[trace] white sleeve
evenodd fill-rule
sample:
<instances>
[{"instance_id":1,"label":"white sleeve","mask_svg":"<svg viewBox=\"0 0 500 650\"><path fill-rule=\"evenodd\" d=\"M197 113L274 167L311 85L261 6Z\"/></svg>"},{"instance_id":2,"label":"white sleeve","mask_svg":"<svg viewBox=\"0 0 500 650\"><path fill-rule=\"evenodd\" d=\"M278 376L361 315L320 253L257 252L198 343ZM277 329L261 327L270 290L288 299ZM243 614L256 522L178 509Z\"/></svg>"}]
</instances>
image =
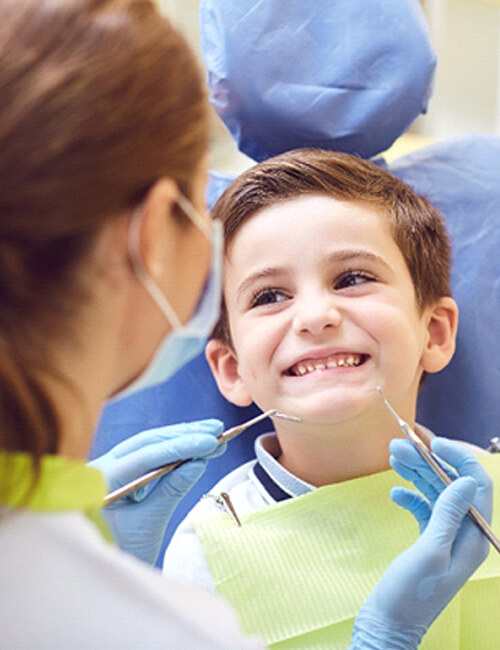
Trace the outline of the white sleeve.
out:
<instances>
[{"instance_id":1,"label":"white sleeve","mask_svg":"<svg viewBox=\"0 0 500 650\"><path fill-rule=\"evenodd\" d=\"M202 590L212 593L216 592L214 582L208 567L202 547L192 523L194 517L200 515L199 503L181 523L174 534L166 550L163 562L163 570L164 574Z\"/></svg>"},{"instance_id":2,"label":"white sleeve","mask_svg":"<svg viewBox=\"0 0 500 650\"><path fill-rule=\"evenodd\" d=\"M114 650L157 650L163 648L185 650L263 650L260 642L242 635L236 615L222 599L166 578L158 571L123 553L104 542L91 524L78 513L48 514L37 513L12 517L0 530L0 563L3 591L0 601L2 612L2 647L29 650L51 650L55 648Z\"/></svg>"}]
</instances>

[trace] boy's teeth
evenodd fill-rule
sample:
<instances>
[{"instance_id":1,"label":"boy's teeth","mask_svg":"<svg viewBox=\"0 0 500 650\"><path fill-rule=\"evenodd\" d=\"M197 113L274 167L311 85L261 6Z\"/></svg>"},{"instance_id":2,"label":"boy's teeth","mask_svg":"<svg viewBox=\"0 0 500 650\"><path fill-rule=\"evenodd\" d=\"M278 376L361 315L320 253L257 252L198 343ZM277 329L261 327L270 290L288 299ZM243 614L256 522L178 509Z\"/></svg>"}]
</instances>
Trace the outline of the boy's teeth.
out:
<instances>
[{"instance_id":1,"label":"boy's teeth","mask_svg":"<svg viewBox=\"0 0 500 650\"><path fill-rule=\"evenodd\" d=\"M318 360L317 361L309 360L298 364L290 369L290 374L302 376L316 370L324 370L339 367L354 367L360 365L362 361L362 355L356 354L350 354L346 356L337 355L334 357Z\"/></svg>"}]
</instances>

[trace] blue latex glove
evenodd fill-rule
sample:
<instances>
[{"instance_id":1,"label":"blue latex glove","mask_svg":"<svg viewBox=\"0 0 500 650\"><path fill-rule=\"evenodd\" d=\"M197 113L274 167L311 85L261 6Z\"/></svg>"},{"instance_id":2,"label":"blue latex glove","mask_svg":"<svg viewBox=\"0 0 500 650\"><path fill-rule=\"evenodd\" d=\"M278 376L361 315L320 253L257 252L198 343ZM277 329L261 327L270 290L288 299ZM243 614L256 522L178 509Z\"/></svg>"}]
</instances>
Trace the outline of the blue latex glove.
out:
<instances>
[{"instance_id":1,"label":"blue latex glove","mask_svg":"<svg viewBox=\"0 0 500 650\"><path fill-rule=\"evenodd\" d=\"M118 444L107 453L88 464L103 472L111 492L149 471L169 463L190 458L198 459L183 465L160 478L156 483L141 488L103 509L103 514L119 547L147 563L153 564L158 555L169 519L177 505L203 473L209 459L225 452L225 445L217 446L217 437L223 432L223 423L215 418L201 421L156 428L138 434Z\"/></svg>"},{"instance_id":2,"label":"blue latex glove","mask_svg":"<svg viewBox=\"0 0 500 650\"><path fill-rule=\"evenodd\" d=\"M397 504L409 510L417 519L421 532L419 539L393 561L361 609L355 621L350 650L412 649L417 648L428 627L488 555L489 543L472 521L465 516L470 506L474 505L487 520L491 521L493 490L492 480L469 450L447 439L435 438L432 442L433 451L455 468L460 477L445 489L411 444L404 440L392 440L391 445L391 466L405 478L414 482L428 498L401 487L394 488L390 495Z\"/></svg>"}]
</instances>

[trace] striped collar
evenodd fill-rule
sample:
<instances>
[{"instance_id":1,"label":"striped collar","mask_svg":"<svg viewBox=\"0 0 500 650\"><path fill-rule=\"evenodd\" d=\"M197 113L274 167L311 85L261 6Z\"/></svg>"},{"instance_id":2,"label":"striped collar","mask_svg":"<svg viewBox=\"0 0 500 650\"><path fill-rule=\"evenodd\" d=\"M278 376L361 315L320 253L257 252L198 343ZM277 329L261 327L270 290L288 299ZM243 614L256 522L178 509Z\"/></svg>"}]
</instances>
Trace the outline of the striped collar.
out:
<instances>
[{"instance_id":1,"label":"striped collar","mask_svg":"<svg viewBox=\"0 0 500 650\"><path fill-rule=\"evenodd\" d=\"M316 488L289 472L277 461L280 451L278 439L275 433L268 433L258 437L255 442L255 450L257 461L250 471L250 475L252 480L261 493L271 502L281 501L293 497L305 494Z\"/></svg>"}]
</instances>

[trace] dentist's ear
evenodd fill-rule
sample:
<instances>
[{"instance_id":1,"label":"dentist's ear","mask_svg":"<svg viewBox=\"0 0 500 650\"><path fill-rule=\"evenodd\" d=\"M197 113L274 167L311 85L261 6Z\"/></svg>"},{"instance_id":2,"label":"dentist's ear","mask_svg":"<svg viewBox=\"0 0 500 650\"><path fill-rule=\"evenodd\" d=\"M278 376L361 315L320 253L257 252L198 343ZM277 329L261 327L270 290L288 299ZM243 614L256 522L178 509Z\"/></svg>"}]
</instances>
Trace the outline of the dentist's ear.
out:
<instances>
[{"instance_id":1,"label":"dentist's ear","mask_svg":"<svg viewBox=\"0 0 500 650\"><path fill-rule=\"evenodd\" d=\"M217 339L213 339L208 342L205 350L205 355L215 379L221 393L227 400L236 405L242 407L250 405L253 401L246 389L243 381L239 373L238 361L234 353L231 349L224 341Z\"/></svg>"},{"instance_id":2,"label":"dentist's ear","mask_svg":"<svg viewBox=\"0 0 500 650\"><path fill-rule=\"evenodd\" d=\"M441 297L428 312L427 333L427 339L422 358L422 368L429 373L435 373L443 369L450 361L454 353L458 323L458 308L454 300L450 297Z\"/></svg>"},{"instance_id":3,"label":"dentist's ear","mask_svg":"<svg viewBox=\"0 0 500 650\"><path fill-rule=\"evenodd\" d=\"M170 259L174 256L177 230L179 229L176 220L172 215L179 189L173 179L164 177L158 180L149 190L142 209L139 240L139 252L145 268L152 278L157 281L163 278L165 267Z\"/></svg>"}]
</instances>

